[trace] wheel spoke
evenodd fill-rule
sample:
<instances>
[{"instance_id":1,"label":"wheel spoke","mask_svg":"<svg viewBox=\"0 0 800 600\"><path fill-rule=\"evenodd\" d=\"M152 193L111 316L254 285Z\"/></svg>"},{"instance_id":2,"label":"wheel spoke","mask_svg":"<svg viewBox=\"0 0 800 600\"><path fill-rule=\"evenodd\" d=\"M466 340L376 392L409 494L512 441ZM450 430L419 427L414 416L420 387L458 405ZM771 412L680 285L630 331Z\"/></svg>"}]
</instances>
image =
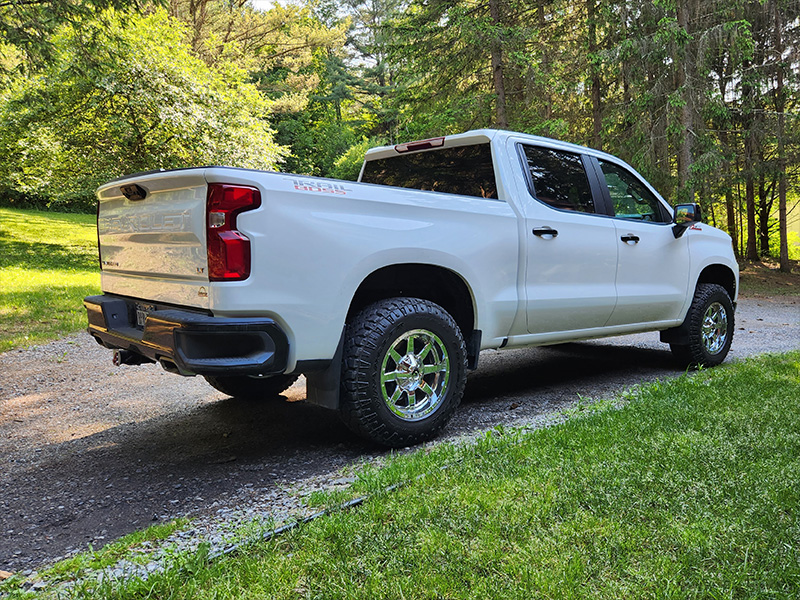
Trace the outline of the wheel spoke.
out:
<instances>
[{"instance_id":1,"label":"wheel spoke","mask_svg":"<svg viewBox=\"0 0 800 600\"><path fill-rule=\"evenodd\" d=\"M401 397L404 392L403 388L399 386L397 386L394 392L389 400L392 405L396 406L398 401Z\"/></svg>"},{"instance_id":2,"label":"wheel spoke","mask_svg":"<svg viewBox=\"0 0 800 600\"><path fill-rule=\"evenodd\" d=\"M443 361L438 363L428 365L424 365L421 370L422 374L425 375L443 372L447 369L447 364Z\"/></svg>"},{"instance_id":3,"label":"wheel spoke","mask_svg":"<svg viewBox=\"0 0 800 600\"><path fill-rule=\"evenodd\" d=\"M381 374L381 383L385 383L399 380L403 378L406 374L398 371L393 371Z\"/></svg>"},{"instance_id":4,"label":"wheel spoke","mask_svg":"<svg viewBox=\"0 0 800 600\"><path fill-rule=\"evenodd\" d=\"M434 398L435 392L427 382L423 382L419 389L425 394L427 398L432 399Z\"/></svg>"},{"instance_id":5,"label":"wheel spoke","mask_svg":"<svg viewBox=\"0 0 800 600\"><path fill-rule=\"evenodd\" d=\"M402 357L393 346L389 350L389 355L394 361L396 365L399 364L402 359Z\"/></svg>"},{"instance_id":6,"label":"wheel spoke","mask_svg":"<svg viewBox=\"0 0 800 600\"><path fill-rule=\"evenodd\" d=\"M433 349L433 343L430 341L428 341L418 356L419 361L423 361L427 356Z\"/></svg>"},{"instance_id":7,"label":"wheel spoke","mask_svg":"<svg viewBox=\"0 0 800 600\"><path fill-rule=\"evenodd\" d=\"M414 355L414 345L416 337L414 334L408 336L407 343L407 347L406 354L409 355Z\"/></svg>"}]
</instances>

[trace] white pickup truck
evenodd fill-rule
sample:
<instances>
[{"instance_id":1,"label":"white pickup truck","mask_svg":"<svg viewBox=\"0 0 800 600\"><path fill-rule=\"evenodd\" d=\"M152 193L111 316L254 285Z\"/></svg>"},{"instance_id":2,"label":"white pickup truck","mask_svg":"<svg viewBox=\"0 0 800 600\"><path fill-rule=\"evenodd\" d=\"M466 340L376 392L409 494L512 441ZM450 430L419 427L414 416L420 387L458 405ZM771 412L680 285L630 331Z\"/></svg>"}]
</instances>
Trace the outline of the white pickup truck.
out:
<instances>
[{"instance_id":1,"label":"white pickup truck","mask_svg":"<svg viewBox=\"0 0 800 600\"><path fill-rule=\"evenodd\" d=\"M722 363L732 342L739 273L728 234L700 222L698 205L671 206L626 163L608 154L567 143L505 131L481 130L368 151L358 183L217 166L148 173L115 180L99 188L98 229L103 295L85 298L90 334L114 352L117 363L159 362L166 370L183 375L203 375L216 389L233 396L275 398L302 373L307 377L307 401L336 410L355 432L381 444L404 447L439 433L460 403L468 369L476 368L480 350L540 345L656 330L685 366Z\"/></svg>"}]
</instances>

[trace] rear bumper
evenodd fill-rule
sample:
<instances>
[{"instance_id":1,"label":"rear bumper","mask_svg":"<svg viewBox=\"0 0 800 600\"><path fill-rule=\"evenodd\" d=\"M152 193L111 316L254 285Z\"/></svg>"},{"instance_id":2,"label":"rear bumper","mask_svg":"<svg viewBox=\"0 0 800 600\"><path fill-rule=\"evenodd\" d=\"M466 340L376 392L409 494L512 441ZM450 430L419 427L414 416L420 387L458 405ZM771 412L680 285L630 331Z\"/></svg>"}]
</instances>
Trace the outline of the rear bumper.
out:
<instances>
[{"instance_id":1,"label":"rear bumper","mask_svg":"<svg viewBox=\"0 0 800 600\"><path fill-rule=\"evenodd\" d=\"M134 300L108 295L86 297L84 301L88 317L88 332L104 347L131 351L162 364L165 369L185 375L270 375L284 372L287 365L289 347L286 335L276 322L267 318L220 318L197 312L161 306L148 312L142 327L137 327L136 304Z\"/></svg>"}]
</instances>

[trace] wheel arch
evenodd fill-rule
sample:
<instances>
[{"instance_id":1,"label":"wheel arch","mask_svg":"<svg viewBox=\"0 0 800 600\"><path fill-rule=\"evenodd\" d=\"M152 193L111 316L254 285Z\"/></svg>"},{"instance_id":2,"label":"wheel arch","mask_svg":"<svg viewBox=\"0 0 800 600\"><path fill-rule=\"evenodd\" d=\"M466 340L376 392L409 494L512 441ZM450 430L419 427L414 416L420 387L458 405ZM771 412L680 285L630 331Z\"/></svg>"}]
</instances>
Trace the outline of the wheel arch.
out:
<instances>
[{"instance_id":1,"label":"wheel arch","mask_svg":"<svg viewBox=\"0 0 800 600\"><path fill-rule=\"evenodd\" d=\"M715 263L706 266L701 270L694 288L691 292L685 320L681 325L660 331L660 342L678 345L684 345L689 343L689 332L688 315L700 284L713 284L720 285L727 293L734 308L737 290L737 280L736 275L730 267L723 264Z\"/></svg>"},{"instance_id":2,"label":"wheel arch","mask_svg":"<svg viewBox=\"0 0 800 600\"><path fill-rule=\"evenodd\" d=\"M362 281L354 294L347 312L347 322L351 321L357 313L367 306L377 301L393 297L415 297L431 301L439 305L449 313L457 323L466 339L473 333L476 321L475 301L471 290L463 278L452 270L440 266L421 263L401 263L383 267L373 272Z\"/></svg>"},{"instance_id":3,"label":"wheel arch","mask_svg":"<svg viewBox=\"0 0 800 600\"><path fill-rule=\"evenodd\" d=\"M723 287L727 292L732 302L735 301L737 292L737 283L735 274L730 267L720 264L713 264L705 267L698 276L697 285L704 283L708 283L717 284Z\"/></svg>"},{"instance_id":4,"label":"wheel arch","mask_svg":"<svg viewBox=\"0 0 800 600\"><path fill-rule=\"evenodd\" d=\"M462 277L452 270L440 266L421 263L400 263L382 267L374 271L362 280L353 295L348 308L345 323L351 323L360 311L373 303L393 297L416 297L436 303L451 315L462 332L467 348L468 369L476 369L480 350L481 332L474 329L476 321L475 301L471 290ZM344 342L344 331L333 359L324 370L306 372L308 401L331 409L338 409L340 405L339 398L342 354Z\"/></svg>"}]
</instances>

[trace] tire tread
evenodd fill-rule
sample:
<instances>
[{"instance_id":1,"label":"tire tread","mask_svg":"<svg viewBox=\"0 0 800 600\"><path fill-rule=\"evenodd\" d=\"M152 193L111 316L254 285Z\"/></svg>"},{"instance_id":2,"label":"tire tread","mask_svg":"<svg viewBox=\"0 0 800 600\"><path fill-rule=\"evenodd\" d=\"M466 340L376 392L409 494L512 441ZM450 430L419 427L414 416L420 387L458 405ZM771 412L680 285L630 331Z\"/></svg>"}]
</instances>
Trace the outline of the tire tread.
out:
<instances>
[{"instance_id":1,"label":"tire tread","mask_svg":"<svg viewBox=\"0 0 800 600\"><path fill-rule=\"evenodd\" d=\"M721 285L710 283L700 283L697 287L692 303L686 318L689 331L689 344L670 344L671 351L675 359L685 368L697 368L701 366L714 366L723 362L729 351L735 329L734 314L731 300L726 290ZM728 339L723 350L709 359L709 355L704 351L701 330L705 311L704 307L709 305L714 297L722 295L719 299L726 301L726 310L728 314Z\"/></svg>"},{"instance_id":2,"label":"tire tread","mask_svg":"<svg viewBox=\"0 0 800 600\"><path fill-rule=\"evenodd\" d=\"M466 376L452 377L450 385L456 386L448 392L454 400L445 403L435 414L435 424L423 433L402 433L387 426L373 407L369 392L369 378L373 367L365 357L373 355L382 342L386 333L402 318L418 315L427 315L443 320L457 335L459 347L451 358L452 364L457 360L463 362L460 366L464 373L466 369L466 346L455 321L443 308L427 300L403 297L383 300L366 307L348 326L344 348L342 366L340 415L344 423L357 434L385 446L402 447L419 443L437 435L445 426L460 402L465 385Z\"/></svg>"}]
</instances>

